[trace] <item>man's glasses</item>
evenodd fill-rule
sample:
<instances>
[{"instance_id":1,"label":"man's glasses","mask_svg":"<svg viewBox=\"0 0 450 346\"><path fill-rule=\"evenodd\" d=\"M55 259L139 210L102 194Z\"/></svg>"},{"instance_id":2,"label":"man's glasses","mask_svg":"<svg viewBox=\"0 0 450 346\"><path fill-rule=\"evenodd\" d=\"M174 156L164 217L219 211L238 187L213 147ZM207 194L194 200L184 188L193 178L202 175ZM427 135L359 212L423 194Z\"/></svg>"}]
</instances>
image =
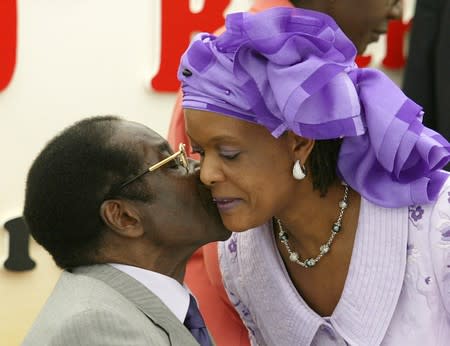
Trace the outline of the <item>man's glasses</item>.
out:
<instances>
[{"instance_id":1,"label":"man's glasses","mask_svg":"<svg viewBox=\"0 0 450 346\"><path fill-rule=\"evenodd\" d=\"M189 172L189 164L185 148L185 144L181 143L179 145L179 150L175 153L164 159L154 164L147 169L141 173L127 180L117 187L117 192L123 188L143 176L147 173L152 172L158 169L171 161L176 160L178 164L185 168L187 173Z\"/></svg>"}]
</instances>

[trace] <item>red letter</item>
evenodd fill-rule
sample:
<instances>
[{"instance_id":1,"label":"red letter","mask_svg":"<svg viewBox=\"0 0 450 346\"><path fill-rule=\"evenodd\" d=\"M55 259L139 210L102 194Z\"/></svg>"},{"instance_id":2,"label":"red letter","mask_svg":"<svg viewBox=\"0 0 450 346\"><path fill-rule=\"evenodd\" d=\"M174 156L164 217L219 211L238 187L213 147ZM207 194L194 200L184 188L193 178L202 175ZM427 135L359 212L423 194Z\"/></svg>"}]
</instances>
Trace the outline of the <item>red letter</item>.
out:
<instances>
[{"instance_id":1,"label":"red letter","mask_svg":"<svg viewBox=\"0 0 450 346\"><path fill-rule=\"evenodd\" d=\"M411 25L411 21L404 23L400 20L390 20L388 26L388 30L386 36L386 54L382 62L383 66L390 68L402 68L405 64L405 58L403 54L404 46L404 39L406 32L410 30ZM371 62L371 56L359 56L359 54L356 58L356 62L359 67L367 67Z\"/></svg>"},{"instance_id":2,"label":"red letter","mask_svg":"<svg viewBox=\"0 0 450 346\"><path fill-rule=\"evenodd\" d=\"M204 0L204 7L202 11L198 13L192 13L189 8L189 0L162 0L162 23L161 52L160 67L157 75L153 78L151 83L153 88L158 91L176 91L179 87L179 82L176 75L181 55L188 46L192 33L201 31L212 32L224 24L224 12L231 0Z\"/></svg>"},{"instance_id":3,"label":"red letter","mask_svg":"<svg viewBox=\"0 0 450 346\"><path fill-rule=\"evenodd\" d=\"M404 39L406 32L410 30L411 25L411 21L405 23L400 20L391 20L388 26L388 30L386 40L386 55L382 62L383 66L390 68L402 68L405 64L405 58L403 53L404 49Z\"/></svg>"},{"instance_id":4,"label":"red letter","mask_svg":"<svg viewBox=\"0 0 450 346\"><path fill-rule=\"evenodd\" d=\"M0 92L7 87L12 77L14 70L16 61L17 17L17 7L16 0L1 0L0 3Z\"/></svg>"},{"instance_id":5,"label":"red letter","mask_svg":"<svg viewBox=\"0 0 450 346\"><path fill-rule=\"evenodd\" d=\"M355 61L358 67L360 68L369 66L370 62L371 64L372 56L370 55L366 55L368 56L362 55L357 55Z\"/></svg>"}]
</instances>

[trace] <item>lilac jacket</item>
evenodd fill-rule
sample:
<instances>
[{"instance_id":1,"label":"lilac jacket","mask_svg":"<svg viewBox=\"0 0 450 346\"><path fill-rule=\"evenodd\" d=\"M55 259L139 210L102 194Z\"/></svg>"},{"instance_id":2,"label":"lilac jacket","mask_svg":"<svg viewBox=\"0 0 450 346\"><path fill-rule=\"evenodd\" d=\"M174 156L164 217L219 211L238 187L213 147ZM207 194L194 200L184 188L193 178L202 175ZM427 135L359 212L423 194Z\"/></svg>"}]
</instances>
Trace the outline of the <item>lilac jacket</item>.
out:
<instances>
[{"instance_id":1,"label":"lilac jacket","mask_svg":"<svg viewBox=\"0 0 450 346\"><path fill-rule=\"evenodd\" d=\"M321 317L308 307L290 280L276 246L270 223L243 233L236 233L227 241L219 245L220 264L225 286L229 297L248 329L252 345L288 346L295 345L450 345L450 179L447 180L436 202L428 205L417 205L401 208L385 208L377 206L362 198L358 227L348 275L341 298L332 315L325 318Z\"/></svg>"}]
</instances>

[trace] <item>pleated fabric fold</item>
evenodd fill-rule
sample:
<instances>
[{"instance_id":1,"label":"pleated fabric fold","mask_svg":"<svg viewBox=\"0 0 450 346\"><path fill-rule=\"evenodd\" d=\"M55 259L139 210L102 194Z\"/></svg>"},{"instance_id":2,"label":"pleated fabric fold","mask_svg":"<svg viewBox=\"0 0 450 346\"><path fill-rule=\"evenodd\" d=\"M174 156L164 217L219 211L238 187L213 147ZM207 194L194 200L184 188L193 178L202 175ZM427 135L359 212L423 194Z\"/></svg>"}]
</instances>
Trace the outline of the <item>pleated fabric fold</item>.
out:
<instances>
[{"instance_id":1,"label":"pleated fabric fold","mask_svg":"<svg viewBox=\"0 0 450 346\"><path fill-rule=\"evenodd\" d=\"M198 34L182 57L178 73L183 92L183 107L215 112L265 126L277 138L289 129L301 136L318 140L343 138L338 164L338 174L354 189L370 201L383 207L397 207L434 201L448 174L440 170L450 159L450 144L441 135L422 125L422 108L409 99L383 72L373 69L360 69L355 65L356 48L330 16L323 13L296 8L283 8L279 7L256 13L233 13L226 17L226 31L218 36L205 33Z\"/></svg>"}]
</instances>

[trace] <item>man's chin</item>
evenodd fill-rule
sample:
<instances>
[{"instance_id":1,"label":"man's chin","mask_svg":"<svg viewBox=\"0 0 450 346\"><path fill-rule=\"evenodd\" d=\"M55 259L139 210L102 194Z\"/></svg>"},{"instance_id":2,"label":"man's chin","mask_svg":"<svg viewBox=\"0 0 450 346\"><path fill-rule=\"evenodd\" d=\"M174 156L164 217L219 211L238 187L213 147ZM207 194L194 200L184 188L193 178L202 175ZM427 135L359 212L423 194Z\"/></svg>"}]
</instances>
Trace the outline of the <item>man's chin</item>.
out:
<instances>
[{"instance_id":1,"label":"man's chin","mask_svg":"<svg viewBox=\"0 0 450 346\"><path fill-rule=\"evenodd\" d=\"M214 229L214 236L216 237L215 241L222 241L226 240L231 236L232 232L224 225L216 209L217 216L216 214L216 221L214 225L210 228Z\"/></svg>"}]
</instances>

